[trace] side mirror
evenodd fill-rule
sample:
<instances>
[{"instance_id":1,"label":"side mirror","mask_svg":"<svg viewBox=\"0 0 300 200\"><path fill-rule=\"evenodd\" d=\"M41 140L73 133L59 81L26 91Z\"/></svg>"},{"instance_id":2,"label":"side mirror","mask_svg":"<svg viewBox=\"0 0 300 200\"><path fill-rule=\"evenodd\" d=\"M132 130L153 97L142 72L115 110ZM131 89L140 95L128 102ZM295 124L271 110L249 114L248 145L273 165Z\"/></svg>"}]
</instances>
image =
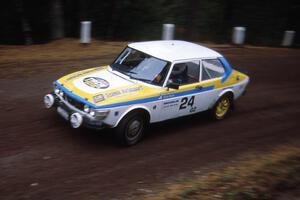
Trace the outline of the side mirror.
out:
<instances>
[{"instance_id":1,"label":"side mirror","mask_svg":"<svg viewBox=\"0 0 300 200\"><path fill-rule=\"evenodd\" d=\"M178 90L180 85L178 83L168 82L167 85L168 88L170 88Z\"/></svg>"}]
</instances>

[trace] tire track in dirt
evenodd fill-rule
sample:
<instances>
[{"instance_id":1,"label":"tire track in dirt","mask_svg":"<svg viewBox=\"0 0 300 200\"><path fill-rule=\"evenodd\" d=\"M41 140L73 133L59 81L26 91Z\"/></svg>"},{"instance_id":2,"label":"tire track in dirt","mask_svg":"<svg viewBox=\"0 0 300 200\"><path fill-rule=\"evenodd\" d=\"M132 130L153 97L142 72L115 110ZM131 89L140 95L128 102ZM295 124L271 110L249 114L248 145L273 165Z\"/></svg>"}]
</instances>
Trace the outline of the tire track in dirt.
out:
<instances>
[{"instance_id":1,"label":"tire track in dirt","mask_svg":"<svg viewBox=\"0 0 300 200\"><path fill-rule=\"evenodd\" d=\"M216 166L221 163L230 161L241 154L253 151L266 151L279 145L286 144L295 144L300 138L297 131L300 127L298 117L300 113L300 82L298 78L300 74L299 51L282 49L259 49L227 48L220 51L228 56L233 65L240 66L249 72L251 79L248 93L237 102L235 110L229 118L219 123L208 120L205 113L152 125L144 141L134 147L122 149L115 146L109 131L101 133L85 129L73 130L53 112L44 110L41 103L42 96L51 88L51 82L63 74L82 69L84 65L91 67L98 63L103 64L112 58L107 57L103 58L70 60L58 61L23 63L21 70L17 64L11 63L6 65L7 71L0 74L0 94L5 97L0 103L0 108L5 111L0 113L0 196L4 199L98 199L122 198L139 194L138 188L148 188L153 189L182 177L192 176L194 170L201 171ZM77 63L75 67L70 67L73 63ZM33 183L39 183L35 186L29 186Z\"/></svg>"}]
</instances>

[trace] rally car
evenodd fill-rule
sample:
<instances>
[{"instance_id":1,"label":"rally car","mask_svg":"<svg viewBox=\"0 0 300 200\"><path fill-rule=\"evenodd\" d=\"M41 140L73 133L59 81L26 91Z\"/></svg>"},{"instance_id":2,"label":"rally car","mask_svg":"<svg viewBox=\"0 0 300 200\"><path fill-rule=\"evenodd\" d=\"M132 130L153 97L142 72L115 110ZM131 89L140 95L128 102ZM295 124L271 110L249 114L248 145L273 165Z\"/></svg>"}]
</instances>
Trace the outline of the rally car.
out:
<instances>
[{"instance_id":1,"label":"rally car","mask_svg":"<svg viewBox=\"0 0 300 200\"><path fill-rule=\"evenodd\" d=\"M141 139L148 124L209 110L213 118L217 120L223 119L231 109L235 100L243 94L249 81L248 76L233 69L227 60L220 54L213 50L200 45L184 41L170 40L172 41L153 41L130 43L116 58L112 64L76 72L65 76L54 82L54 91L44 97L45 108L55 107L59 115L69 122L74 129L83 126L98 129L107 128L115 128L115 137L118 142L125 145L133 145Z\"/></svg>"}]
</instances>

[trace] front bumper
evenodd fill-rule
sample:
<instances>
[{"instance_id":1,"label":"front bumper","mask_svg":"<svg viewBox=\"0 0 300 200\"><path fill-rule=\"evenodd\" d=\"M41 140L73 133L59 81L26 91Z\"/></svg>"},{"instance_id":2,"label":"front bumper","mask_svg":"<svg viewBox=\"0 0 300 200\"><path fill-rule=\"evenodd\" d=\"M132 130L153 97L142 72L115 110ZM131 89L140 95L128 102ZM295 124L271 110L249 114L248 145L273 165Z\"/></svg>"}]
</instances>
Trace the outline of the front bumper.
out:
<instances>
[{"instance_id":1,"label":"front bumper","mask_svg":"<svg viewBox=\"0 0 300 200\"><path fill-rule=\"evenodd\" d=\"M78 128L79 126L83 126L88 128L97 129L102 129L108 127L108 125L103 122L103 121L89 115L85 112L79 109L71 104L66 100L62 97L53 93L49 94L54 96L54 102L52 107L56 107L57 111L58 114L65 120L70 122L73 128ZM76 113L78 113L82 119L82 121L78 127L74 127L71 120L72 115Z\"/></svg>"}]
</instances>

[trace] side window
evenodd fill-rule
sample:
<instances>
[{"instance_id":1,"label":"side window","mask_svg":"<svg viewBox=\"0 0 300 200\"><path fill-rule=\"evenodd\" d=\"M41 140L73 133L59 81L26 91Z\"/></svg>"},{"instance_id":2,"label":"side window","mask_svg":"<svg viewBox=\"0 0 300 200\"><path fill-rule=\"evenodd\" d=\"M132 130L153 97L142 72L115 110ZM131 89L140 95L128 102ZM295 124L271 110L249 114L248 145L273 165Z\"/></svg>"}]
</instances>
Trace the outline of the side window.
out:
<instances>
[{"instance_id":1,"label":"side window","mask_svg":"<svg viewBox=\"0 0 300 200\"><path fill-rule=\"evenodd\" d=\"M172 82L181 85L189 84L197 82L199 82L199 78L200 64L199 66L200 61L196 60L195 61L191 61L182 63L178 63L174 65L172 71L170 75L169 82Z\"/></svg>"},{"instance_id":2,"label":"side window","mask_svg":"<svg viewBox=\"0 0 300 200\"><path fill-rule=\"evenodd\" d=\"M221 62L217 59L205 59L207 60L202 60L202 81L205 80L216 78L223 76L225 72L225 70Z\"/></svg>"}]
</instances>

